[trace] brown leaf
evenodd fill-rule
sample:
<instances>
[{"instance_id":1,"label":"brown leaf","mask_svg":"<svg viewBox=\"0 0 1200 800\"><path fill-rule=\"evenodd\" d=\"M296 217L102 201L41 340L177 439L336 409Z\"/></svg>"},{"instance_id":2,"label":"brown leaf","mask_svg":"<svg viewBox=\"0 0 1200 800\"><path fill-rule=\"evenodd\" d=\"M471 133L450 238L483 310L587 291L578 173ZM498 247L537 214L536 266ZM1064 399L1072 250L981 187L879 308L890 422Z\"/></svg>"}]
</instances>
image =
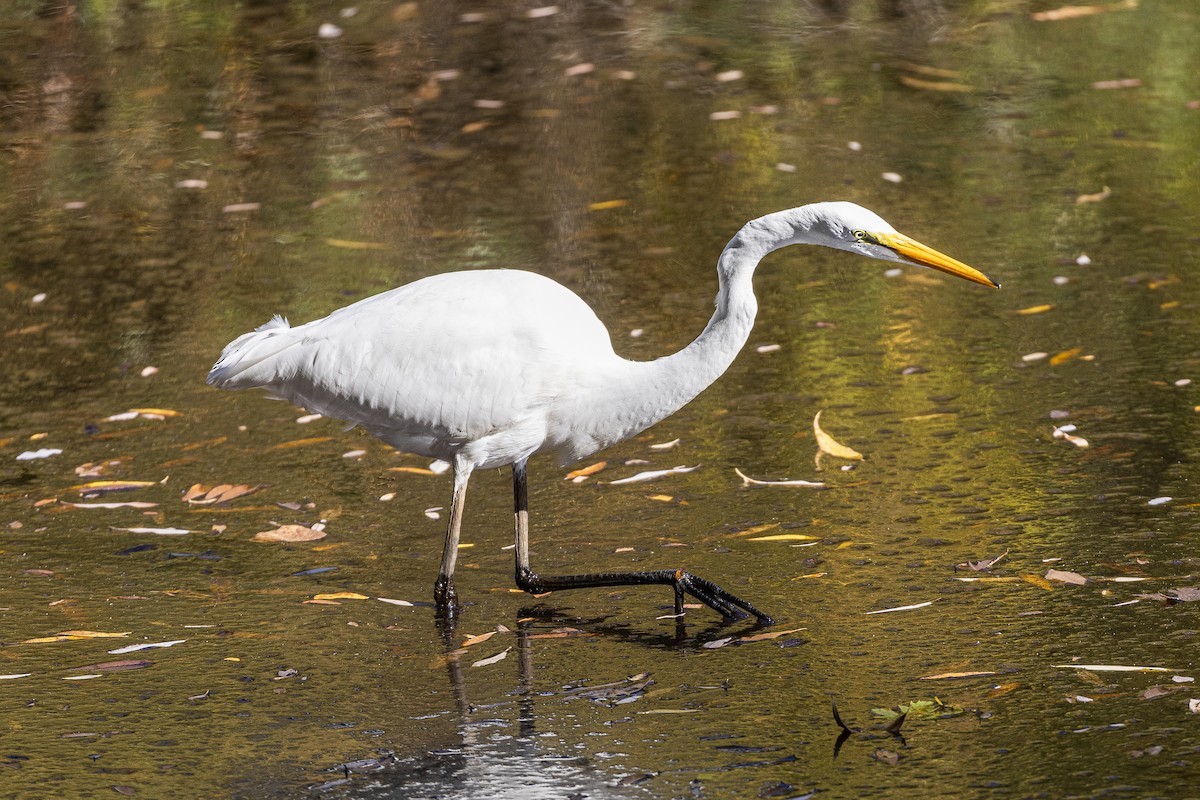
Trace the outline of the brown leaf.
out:
<instances>
[{"instance_id":1,"label":"brown leaf","mask_svg":"<svg viewBox=\"0 0 1200 800\"><path fill-rule=\"evenodd\" d=\"M268 450L275 450L288 449L316 444L330 441L335 437L329 436L318 436L299 439L281 443L271 446Z\"/></svg>"},{"instance_id":2,"label":"brown leaf","mask_svg":"<svg viewBox=\"0 0 1200 800\"><path fill-rule=\"evenodd\" d=\"M146 660L118 660L87 665L82 667L74 668L75 671L88 672L107 672L131 670L144 668L152 665L153 662Z\"/></svg>"},{"instance_id":3,"label":"brown leaf","mask_svg":"<svg viewBox=\"0 0 1200 800\"><path fill-rule=\"evenodd\" d=\"M303 525L293 524L285 524L273 530L256 533L252 540L262 542L297 542L314 541L324 538L327 534L323 531L318 531Z\"/></svg>"},{"instance_id":4,"label":"brown leaf","mask_svg":"<svg viewBox=\"0 0 1200 800\"><path fill-rule=\"evenodd\" d=\"M1075 585L1084 585L1089 581L1086 577L1074 572L1055 570L1057 569L1049 569L1045 576L1046 581L1053 580Z\"/></svg>"},{"instance_id":5,"label":"brown leaf","mask_svg":"<svg viewBox=\"0 0 1200 800\"><path fill-rule=\"evenodd\" d=\"M1054 587L1045 579L1039 576L1031 574L1021 574L1019 577L1023 580L1048 591L1052 591Z\"/></svg>"},{"instance_id":6,"label":"brown leaf","mask_svg":"<svg viewBox=\"0 0 1200 800\"><path fill-rule=\"evenodd\" d=\"M774 631L752 635L741 637L736 640L737 644L749 643L773 639L786 635L806 630L806 628L802 627L800 628L792 629L781 631Z\"/></svg>"}]
</instances>

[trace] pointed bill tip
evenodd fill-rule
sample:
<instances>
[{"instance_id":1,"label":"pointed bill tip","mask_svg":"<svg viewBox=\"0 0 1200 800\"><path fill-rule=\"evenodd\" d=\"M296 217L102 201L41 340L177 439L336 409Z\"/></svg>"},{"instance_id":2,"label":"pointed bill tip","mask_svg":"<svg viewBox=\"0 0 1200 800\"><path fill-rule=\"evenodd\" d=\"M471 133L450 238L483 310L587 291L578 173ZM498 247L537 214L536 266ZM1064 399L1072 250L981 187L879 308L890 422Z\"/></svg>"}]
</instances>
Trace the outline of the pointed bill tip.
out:
<instances>
[{"instance_id":1,"label":"pointed bill tip","mask_svg":"<svg viewBox=\"0 0 1200 800\"><path fill-rule=\"evenodd\" d=\"M933 269L993 288L1000 288L1000 284L978 270L900 233L891 234L876 234L875 238L881 244L891 249L910 262Z\"/></svg>"}]
</instances>

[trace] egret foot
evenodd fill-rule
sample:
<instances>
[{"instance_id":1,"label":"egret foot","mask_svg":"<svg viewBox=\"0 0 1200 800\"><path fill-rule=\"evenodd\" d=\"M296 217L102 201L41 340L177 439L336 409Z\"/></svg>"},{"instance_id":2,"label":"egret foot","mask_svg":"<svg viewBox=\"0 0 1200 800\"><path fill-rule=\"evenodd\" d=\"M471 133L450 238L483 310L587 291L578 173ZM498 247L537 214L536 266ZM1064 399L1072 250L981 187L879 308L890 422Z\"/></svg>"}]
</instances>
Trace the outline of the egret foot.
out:
<instances>
[{"instance_id":1,"label":"egret foot","mask_svg":"<svg viewBox=\"0 0 1200 800\"><path fill-rule=\"evenodd\" d=\"M680 569L622 573L604 573L560 576L541 576L526 567L516 570L516 583L519 588L532 594L540 594L549 591L586 588L657 584L670 586L674 589L676 614L683 614L684 595L689 595L721 614L726 621L737 621L752 616L762 625L771 625L775 620L751 604L732 594L710 581Z\"/></svg>"}]
</instances>

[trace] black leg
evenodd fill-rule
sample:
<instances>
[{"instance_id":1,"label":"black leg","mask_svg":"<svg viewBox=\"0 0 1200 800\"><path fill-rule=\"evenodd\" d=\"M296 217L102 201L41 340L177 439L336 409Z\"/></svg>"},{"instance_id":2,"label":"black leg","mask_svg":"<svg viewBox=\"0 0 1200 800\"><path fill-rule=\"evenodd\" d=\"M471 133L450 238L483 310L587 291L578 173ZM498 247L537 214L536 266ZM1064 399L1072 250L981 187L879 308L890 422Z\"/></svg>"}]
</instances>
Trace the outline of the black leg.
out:
<instances>
[{"instance_id":1,"label":"black leg","mask_svg":"<svg viewBox=\"0 0 1200 800\"><path fill-rule=\"evenodd\" d=\"M453 574L456 561L467 484L472 471L472 465L455 463L454 472L454 491L439 575L435 583L434 594L437 617L452 620L459 614L459 603L453 583Z\"/></svg>"},{"instance_id":2,"label":"black leg","mask_svg":"<svg viewBox=\"0 0 1200 800\"><path fill-rule=\"evenodd\" d=\"M522 461L513 464L514 493L514 508L516 520L516 584L520 589L535 594L556 590L637 585L667 585L673 587L676 613L683 614L684 595L691 596L718 612L727 620L735 620L753 616L762 624L773 624L771 617L710 581L680 569L636 572L620 572L554 576L539 575L530 569L528 546L528 509L526 463Z\"/></svg>"}]
</instances>

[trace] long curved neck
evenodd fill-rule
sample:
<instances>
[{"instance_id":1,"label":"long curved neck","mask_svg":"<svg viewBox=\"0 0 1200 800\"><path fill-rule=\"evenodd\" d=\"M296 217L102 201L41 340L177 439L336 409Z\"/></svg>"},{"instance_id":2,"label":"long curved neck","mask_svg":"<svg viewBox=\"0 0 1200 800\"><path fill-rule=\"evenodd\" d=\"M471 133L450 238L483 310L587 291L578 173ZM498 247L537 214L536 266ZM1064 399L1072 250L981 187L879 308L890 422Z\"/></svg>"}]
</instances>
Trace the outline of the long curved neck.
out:
<instances>
[{"instance_id":1,"label":"long curved neck","mask_svg":"<svg viewBox=\"0 0 1200 800\"><path fill-rule=\"evenodd\" d=\"M680 409L724 373L747 341L756 317L757 304L752 285L753 273L761 259L774 250L790 244L809 242L812 217L802 208L768 215L749 222L731 239L719 258L717 267L719 286L714 314L701 334L682 351L648 362L624 362L623 374L607 388L612 393L606 399L619 414L623 438L649 427Z\"/></svg>"}]
</instances>

